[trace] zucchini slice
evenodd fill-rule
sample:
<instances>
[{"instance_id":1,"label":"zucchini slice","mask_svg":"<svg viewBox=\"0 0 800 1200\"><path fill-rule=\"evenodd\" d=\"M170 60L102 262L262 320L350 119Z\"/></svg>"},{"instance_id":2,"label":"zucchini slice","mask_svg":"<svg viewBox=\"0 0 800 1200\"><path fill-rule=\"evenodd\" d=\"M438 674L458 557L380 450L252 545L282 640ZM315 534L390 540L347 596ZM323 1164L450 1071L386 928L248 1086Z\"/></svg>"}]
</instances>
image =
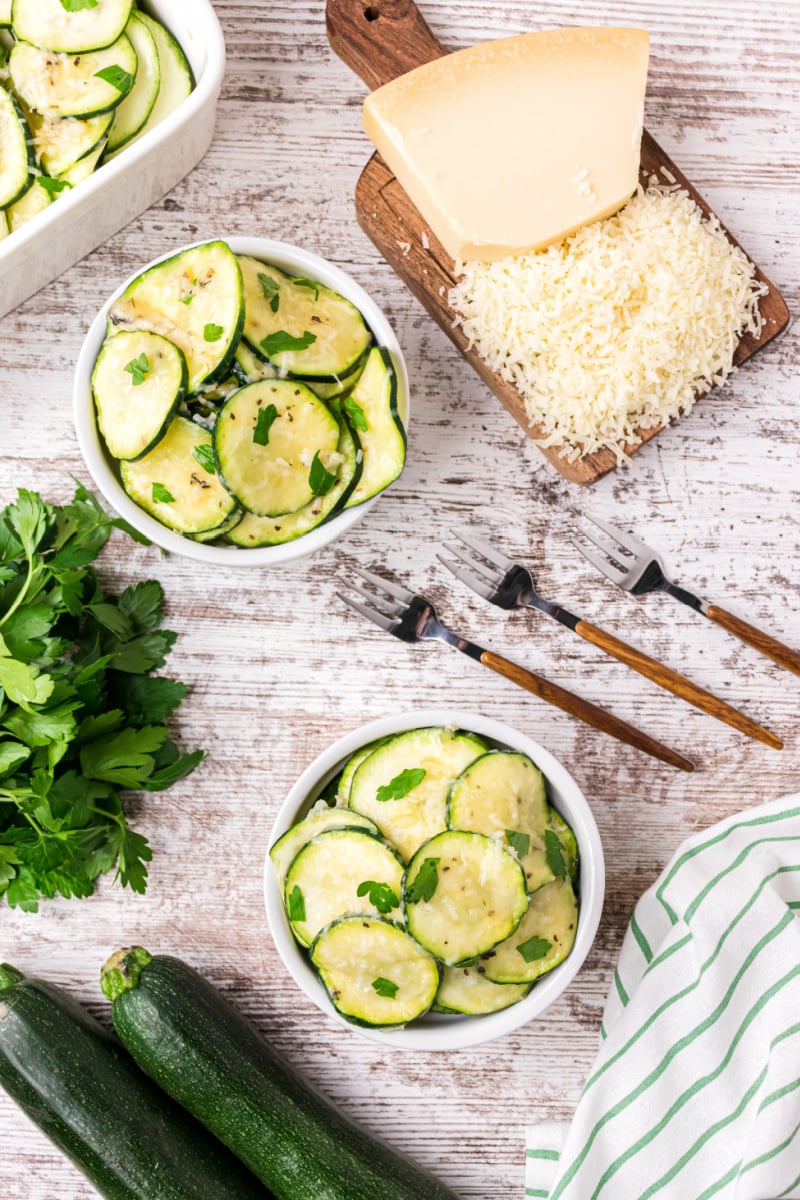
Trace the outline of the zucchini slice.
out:
<instances>
[{"instance_id":1,"label":"zucchini slice","mask_svg":"<svg viewBox=\"0 0 800 1200\"><path fill-rule=\"evenodd\" d=\"M10 234L10 228L7 215L5 210L0 210L0 240L2 240Z\"/></svg>"},{"instance_id":2,"label":"zucchini slice","mask_svg":"<svg viewBox=\"0 0 800 1200\"><path fill-rule=\"evenodd\" d=\"M310 387L321 400L331 401L350 392L363 372L368 356L361 359L355 370L337 382L306 380L306 385Z\"/></svg>"},{"instance_id":3,"label":"zucchini slice","mask_svg":"<svg viewBox=\"0 0 800 1200\"><path fill-rule=\"evenodd\" d=\"M44 169L53 177L60 176L80 160L91 154L107 134L113 119L113 112L104 113L86 120L75 118L58 119L44 116L32 110L28 110L28 120L35 148Z\"/></svg>"},{"instance_id":4,"label":"zucchini slice","mask_svg":"<svg viewBox=\"0 0 800 1200\"><path fill-rule=\"evenodd\" d=\"M23 103L44 116L51 118L89 118L114 108L124 100L137 73L137 54L129 38L124 34L112 45L102 50L74 55L60 55L23 42L16 42L9 59L8 67L14 88ZM101 73L112 69L120 70L120 87L108 81Z\"/></svg>"},{"instance_id":5,"label":"zucchini slice","mask_svg":"<svg viewBox=\"0 0 800 1200\"><path fill-rule=\"evenodd\" d=\"M107 139L103 138L91 152L68 168L58 177L72 188L91 176L97 168L107 146Z\"/></svg>"},{"instance_id":6,"label":"zucchini slice","mask_svg":"<svg viewBox=\"0 0 800 1200\"><path fill-rule=\"evenodd\" d=\"M497 946L483 958L481 964L485 969L485 977L497 983L530 983L549 971L567 957L574 943L578 918L577 902L571 883L566 880L555 880L535 892L530 898L530 905L513 935Z\"/></svg>"},{"instance_id":7,"label":"zucchini slice","mask_svg":"<svg viewBox=\"0 0 800 1200\"><path fill-rule=\"evenodd\" d=\"M530 990L530 984L497 984L487 979L483 966L471 967L445 967L435 1003L436 1011L474 1015L483 1015L502 1010L522 1000Z\"/></svg>"},{"instance_id":8,"label":"zucchini slice","mask_svg":"<svg viewBox=\"0 0 800 1200\"><path fill-rule=\"evenodd\" d=\"M30 131L24 115L15 97L0 85L0 145L2 152L0 159L0 207L7 207L18 201L31 186L36 161Z\"/></svg>"},{"instance_id":9,"label":"zucchini slice","mask_svg":"<svg viewBox=\"0 0 800 1200\"><path fill-rule=\"evenodd\" d=\"M234 357L233 366L234 372L243 384L251 383L278 377L278 372L272 365L262 360L254 353L243 339L239 344Z\"/></svg>"},{"instance_id":10,"label":"zucchini slice","mask_svg":"<svg viewBox=\"0 0 800 1200\"><path fill-rule=\"evenodd\" d=\"M158 334L139 330L118 332L105 342L96 361L92 377L92 388L96 409L98 426L110 454L116 459L135 460L148 453L165 434L177 407L185 394L187 371L184 356L175 345Z\"/></svg>"},{"instance_id":11,"label":"zucchini slice","mask_svg":"<svg viewBox=\"0 0 800 1200\"><path fill-rule=\"evenodd\" d=\"M525 872L528 889L532 891L555 878L546 858L545 833L548 826L548 807L544 777L529 757L520 753L504 751L491 751L468 767L452 785L448 800L448 824L450 828L477 832L504 840L518 856Z\"/></svg>"},{"instance_id":12,"label":"zucchini slice","mask_svg":"<svg viewBox=\"0 0 800 1200\"><path fill-rule=\"evenodd\" d=\"M551 806L548 810L548 826L559 838L569 878L574 882L577 877L579 864L579 852L576 838L572 829L556 809Z\"/></svg>"},{"instance_id":13,"label":"zucchini slice","mask_svg":"<svg viewBox=\"0 0 800 1200\"><path fill-rule=\"evenodd\" d=\"M42 187L37 178L31 187L24 193L22 197L6 210L10 233L15 231L49 207L53 199L49 191Z\"/></svg>"},{"instance_id":14,"label":"zucchini slice","mask_svg":"<svg viewBox=\"0 0 800 1200\"><path fill-rule=\"evenodd\" d=\"M381 347L373 347L368 357L363 372L343 405L345 414L358 431L364 456L364 466L360 481L347 502L347 508L364 502L388 487L403 471L406 455L406 434L397 408L397 378L389 351Z\"/></svg>"},{"instance_id":15,"label":"zucchini slice","mask_svg":"<svg viewBox=\"0 0 800 1200\"><path fill-rule=\"evenodd\" d=\"M137 14L137 18L146 25L154 40L158 56L160 74L159 89L151 110L136 136L137 140L168 117L188 98L194 87L194 77L189 63L180 45L166 27L141 9Z\"/></svg>"},{"instance_id":16,"label":"zucchini slice","mask_svg":"<svg viewBox=\"0 0 800 1200\"><path fill-rule=\"evenodd\" d=\"M377 748L386 742L388 738L380 738L355 752L347 761L342 770L337 789L337 794L346 805L349 799L352 781L356 770Z\"/></svg>"},{"instance_id":17,"label":"zucchini slice","mask_svg":"<svg viewBox=\"0 0 800 1200\"><path fill-rule=\"evenodd\" d=\"M237 524L242 520L244 513L238 506L222 524L210 530L188 535L192 540L202 543L210 542L221 539L234 529Z\"/></svg>"},{"instance_id":18,"label":"zucchini slice","mask_svg":"<svg viewBox=\"0 0 800 1200\"><path fill-rule=\"evenodd\" d=\"M154 449L134 462L122 461L120 465L121 480L126 491L132 500L166 526L182 533L198 533L218 528L236 508L236 503L223 486L217 475L207 470L195 456L199 447L211 449L212 441L210 432L186 417L176 416Z\"/></svg>"},{"instance_id":19,"label":"zucchini slice","mask_svg":"<svg viewBox=\"0 0 800 1200\"><path fill-rule=\"evenodd\" d=\"M131 14L133 0L99 0L92 6L66 6L59 0L13 0L11 21L15 39L55 52L69 54L80 54L105 48L116 42L123 32Z\"/></svg>"},{"instance_id":20,"label":"zucchini slice","mask_svg":"<svg viewBox=\"0 0 800 1200\"><path fill-rule=\"evenodd\" d=\"M293 861L301 849L316 835L331 829L362 829L374 835L380 835L377 827L368 819L346 808L333 806L310 812L308 816L292 827L270 848L269 853L280 888L283 890L286 875Z\"/></svg>"},{"instance_id":21,"label":"zucchini slice","mask_svg":"<svg viewBox=\"0 0 800 1200\"><path fill-rule=\"evenodd\" d=\"M439 986L440 970L438 963L400 927L387 920L352 916L338 920L320 933L311 948L311 959L337 1011L351 1023L371 1027L400 1026L424 1015L432 1005Z\"/></svg>"},{"instance_id":22,"label":"zucchini slice","mask_svg":"<svg viewBox=\"0 0 800 1200\"><path fill-rule=\"evenodd\" d=\"M438 727L408 731L388 739L358 766L353 776L348 805L374 821L388 841L398 849L405 861L409 860L420 845L434 835L446 829L447 796L452 781L472 762L489 748L478 736ZM380 799L382 789L394 783L395 798ZM406 791L405 785L413 781L421 770L422 776Z\"/></svg>"},{"instance_id":23,"label":"zucchini slice","mask_svg":"<svg viewBox=\"0 0 800 1200\"><path fill-rule=\"evenodd\" d=\"M226 377L241 333L244 316L244 303L241 273L235 256L224 241L211 241L181 252L141 273L114 303L109 313L109 333L118 328L147 329L165 336L183 351L188 366L188 390L193 394L203 382L213 382Z\"/></svg>"},{"instance_id":24,"label":"zucchini slice","mask_svg":"<svg viewBox=\"0 0 800 1200\"><path fill-rule=\"evenodd\" d=\"M11 16L12 0L0 0L0 28L8 28L11 24Z\"/></svg>"},{"instance_id":25,"label":"zucchini slice","mask_svg":"<svg viewBox=\"0 0 800 1200\"><path fill-rule=\"evenodd\" d=\"M301 945L309 946L320 931L331 922L347 914L376 915L380 912L390 912L401 921L400 902L404 867L396 852L381 838L366 830L333 828L314 835L299 851L289 867L284 884L284 902L294 935ZM359 896L359 889L368 882L379 886ZM380 905L373 903L373 898L380 898Z\"/></svg>"},{"instance_id":26,"label":"zucchini slice","mask_svg":"<svg viewBox=\"0 0 800 1200\"><path fill-rule=\"evenodd\" d=\"M272 517L295 512L314 500L314 463L317 458L327 472L338 469L339 425L326 406L301 383L281 378L247 385L234 392L225 403L214 428L214 446L220 473L228 489L243 507L257 516Z\"/></svg>"},{"instance_id":27,"label":"zucchini slice","mask_svg":"<svg viewBox=\"0 0 800 1200\"><path fill-rule=\"evenodd\" d=\"M448 966L472 960L512 936L528 908L528 898L523 871L518 861L498 840L481 834L450 830L438 834L420 847L409 864L403 883L404 908L408 930L417 941Z\"/></svg>"},{"instance_id":28,"label":"zucchini slice","mask_svg":"<svg viewBox=\"0 0 800 1200\"><path fill-rule=\"evenodd\" d=\"M109 153L119 150L140 132L151 114L160 90L161 72L159 56L153 34L141 14L133 11L125 32L137 55L138 65L133 86L116 109L108 143Z\"/></svg>"},{"instance_id":29,"label":"zucchini slice","mask_svg":"<svg viewBox=\"0 0 800 1200\"><path fill-rule=\"evenodd\" d=\"M239 256L245 283L246 315L244 335L253 350L274 365L282 375L337 383L358 368L370 344L371 335L359 310L342 296L315 281L294 279L272 265L247 256ZM280 349L280 343L288 338L307 343L294 349Z\"/></svg>"},{"instance_id":30,"label":"zucchini slice","mask_svg":"<svg viewBox=\"0 0 800 1200\"><path fill-rule=\"evenodd\" d=\"M247 513L228 539L233 543L244 548L280 544L295 540L333 517L343 506L350 492L357 482L361 468L360 450L348 428L343 423L339 430L339 441L337 445L337 455L341 460L336 468L337 480L333 487L325 495L316 497L309 503L295 512L278 517L261 517ZM328 464L332 467L332 460L328 458Z\"/></svg>"}]
</instances>

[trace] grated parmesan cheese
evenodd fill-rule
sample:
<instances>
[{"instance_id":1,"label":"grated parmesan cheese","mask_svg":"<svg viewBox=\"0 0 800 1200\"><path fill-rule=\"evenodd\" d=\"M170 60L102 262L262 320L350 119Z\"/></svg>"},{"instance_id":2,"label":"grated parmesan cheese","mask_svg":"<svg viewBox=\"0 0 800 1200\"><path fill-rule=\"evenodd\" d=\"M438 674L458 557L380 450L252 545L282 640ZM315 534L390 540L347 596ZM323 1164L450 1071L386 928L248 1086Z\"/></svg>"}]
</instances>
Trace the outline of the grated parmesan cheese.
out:
<instances>
[{"instance_id":1,"label":"grated parmesan cheese","mask_svg":"<svg viewBox=\"0 0 800 1200\"><path fill-rule=\"evenodd\" d=\"M538 253L489 263L455 264L459 278L448 299L468 340L494 371L517 388L524 398L530 424L542 430L538 445L562 447L560 455L572 461L606 448L625 459L625 444L638 441L637 430L667 423L691 409L698 394L725 381L733 369L733 356L742 333L758 333L764 323L757 304L767 289L754 279L754 267L730 241L715 218L708 218L683 189L660 186L654 178L616 215L586 226L567 239Z\"/></svg>"}]
</instances>

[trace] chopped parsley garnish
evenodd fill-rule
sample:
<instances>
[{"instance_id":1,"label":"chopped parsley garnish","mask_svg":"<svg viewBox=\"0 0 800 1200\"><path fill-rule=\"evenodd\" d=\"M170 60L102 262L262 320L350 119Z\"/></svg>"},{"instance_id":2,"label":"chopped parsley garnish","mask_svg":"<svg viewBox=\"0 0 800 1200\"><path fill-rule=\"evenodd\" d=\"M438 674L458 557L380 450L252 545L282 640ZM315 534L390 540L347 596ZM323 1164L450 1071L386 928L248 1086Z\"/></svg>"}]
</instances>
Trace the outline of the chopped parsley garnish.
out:
<instances>
[{"instance_id":1,"label":"chopped parsley garnish","mask_svg":"<svg viewBox=\"0 0 800 1200\"><path fill-rule=\"evenodd\" d=\"M159 482L153 482L152 487L152 498L154 502L163 503L174 503L175 498L165 486Z\"/></svg>"},{"instance_id":2,"label":"chopped parsley garnish","mask_svg":"<svg viewBox=\"0 0 800 1200\"><path fill-rule=\"evenodd\" d=\"M224 331L223 327L213 323L209 323L205 325L203 335L205 341L210 343L217 342L222 336Z\"/></svg>"},{"instance_id":3,"label":"chopped parsley garnish","mask_svg":"<svg viewBox=\"0 0 800 1200\"><path fill-rule=\"evenodd\" d=\"M395 983L382 977L379 977L372 981L371 985L377 994L383 997L394 999L398 991L398 985Z\"/></svg>"},{"instance_id":4,"label":"chopped parsley garnish","mask_svg":"<svg viewBox=\"0 0 800 1200\"><path fill-rule=\"evenodd\" d=\"M505 833L507 842L521 859L528 853L530 846L530 834L512 830L506 830Z\"/></svg>"},{"instance_id":5,"label":"chopped parsley garnish","mask_svg":"<svg viewBox=\"0 0 800 1200\"><path fill-rule=\"evenodd\" d=\"M283 330L279 330L269 335L262 340L260 345L268 359L279 353L287 351L302 351L309 347L317 340L316 335L308 331L304 331L302 335L298 337L294 336Z\"/></svg>"},{"instance_id":6,"label":"chopped parsley garnish","mask_svg":"<svg viewBox=\"0 0 800 1200\"><path fill-rule=\"evenodd\" d=\"M376 799L380 802L403 798L407 795L425 779L427 772L425 768L407 768L402 771L387 784L377 787Z\"/></svg>"},{"instance_id":7,"label":"chopped parsley garnish","mask_svg":"<svg viewBox=\"0 0 800 1200\"><path fill-rule=\"evenodd\" d=\"M280 285L273 279L269 276L263 273L259 273L258 277L265 299L269 302L270 308L273 313L277 313L279 308L280 298Z\"/></svg>"},{"instance_id":8,"label":"chopped parsley garnish","mask_svg":"<svg viewBox=\"0 0 800 1200\"><path fill-rule=\"evenodd\" d=\"M545 847L547 864L556 878L566 879L568 873L561 842L555 832L548 829L545 833Z\"/></svg>"},{"instance_id":9,"label":"chopped parsley garnish","mask_svg":"<svg viewBox=\"0 0 800 1200\"><path fill-rule=\"evenodd\" d=\"M101 79L108 83L112 86L124 96L131 90L134 82L134 76L123 68L118 65L110 65L94 73L96 77Z\"/></svg>"},{"instance_id":10,"label":"chopped parsley garnish","mask_svg":"<svg viewBox=\"0 0 800 1200\"><path fill-rule=\"evenodd\" d=\"M438 884L438 865L440 858L427 857L423 862L411 884L407 888L405 892L405 899L407 904L415 904L421 901L430 901L437 890Z\"/></svg>"},{"instance_id":11,"label":"chopped parsley garnish","mask_svg":"<svg viewBox=\"0 0 800 1200\"><path fill-rule=\"evenodd\" d=\"M193 451L193 455L202 468L209 474L216 474L216 466L213 448L210 444L203 444L195 447Z\"/></svg>"},{"instance_id":12,"label":"chopped parsley garnish","mask_svg":"<svg viewBox=\"0 0 800 1200\"><path fill-rule=\"evenodd\" d=\"M195 295L191 292L187 292L184 296L180 297L180 302L183 304L188 306L192 301Z\"/></svg>"},{"instance_id":13,"label":"chopped parsley garnish","mask_svg":"<svg viewBox=\"0 0 800 1200\"><path fill-rule=\"evenodd\" d=\"M274 404L270 404L265 408L259 409L252 439L254 443L263 446L269 445L269 435L272 425L278 416L278 410Z\"/></svg>"},{"instance_id":14,"label":"chopped parsley garnish","mask_svg":"<svg viewBox=\"0 0 800 1200\"><path fill-rule=\"evenodd\" d=\"M536 936L534 936L517 946L517 949L527 964L543 958L547 955L552 948L552 943L546 939Z\"/></svg>"},{"instance_id":15,"label":"chopped parsley garnish","mask_svg":"<svg viewBox=\"0 0 800 1200\"><path fill-rule=\"evenodd\" d=\"M57 179L42 175L38 179L39 184L51 197L73 186L66 180Z\"/></svg>"},{"instance_id":16,"label":"chopped parsley garnish","mask_svg":"<svg viewBox=\"0 0 800 1200\"><path fill-rule=\"evenodd\" d=\"M368 425L363 408L350 396L343 398L342 406L347 416L357 430L364 431L368 431Z\"/></svg>"},{"instance_id":17,"label":"chopped parsley garnish","mask_svg":"<svg viewBox=\"0 0 800 1200\"><path fill-rule=\"evenodd\" d=\"M60 0L62 8L67 12L76 12L97 7L99 0Z\"/></svg>"},{"instance_id":18,"label":"chopped parsley garnish","mask_svg":"<svg viewBox=\"0 0 800 1200\"><path fill-rule=\"evenodd\" d=\"M305 903L303 894L299 886L295 885L288 897L287 904L288 914L290 921L305 921L306 917Z\"/></svg>"},{"instance_id":19,"label":"chopped parsley garnish","mask_svg":"<svg viewBox=\"0 0 800 1200\"><path fill-rule=\"evenodd\" d=\"M368 895L370 903L383 915L390 913L392 909L400 907L400 900L395 891L388 884L372 880L366 880L358 885L357 896L361 897Z\"/></svg>"},{"instance_id":20,"label":"chopped parsley garnish","mask_svg":"<svg viewBox=\"0 0 800 1200\"><path fill-rule=\"evenodd\" d=\"M336 474L327 470L322 463L319 456L319 450L314 456L310 469L308 479L309 486L314 496L324 496L329 492L336 482L337 478Z\"/></svg>"},{"instance_id":21,"label":"chopped parsley garnish","mask_svg":"<svg viewBox=\"0 0 800 1200\"><path fill-rule=\"evenodd\" d=\"M129 362L124 366L124 370L131 374L133 386L138 386L144 383L147 376L152 369L152 366L146 354L143 351L139 356Z\"/></svg>"},{"instance_id":22,"label":"chopped parsley garnish","mask_svg":"<svg viewBox=\"0 0 800 1200\"><path fill-rule=\"evenodd\" d=\"M303 277L295 277L292 281L296 286L306 288L314 291L314 300L317 301L319 297L319 285L310 279Z\"/></svg>"}]
</instances>

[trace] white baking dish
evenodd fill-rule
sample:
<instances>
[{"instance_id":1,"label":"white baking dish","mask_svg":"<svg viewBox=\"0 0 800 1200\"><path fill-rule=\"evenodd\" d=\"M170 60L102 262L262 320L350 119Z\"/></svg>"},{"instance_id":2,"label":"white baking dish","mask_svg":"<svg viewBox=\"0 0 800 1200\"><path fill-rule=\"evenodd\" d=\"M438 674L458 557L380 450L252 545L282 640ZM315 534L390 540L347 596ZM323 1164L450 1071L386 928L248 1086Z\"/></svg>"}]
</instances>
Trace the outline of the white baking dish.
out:
<instances>
[{"instance_id":1,"label":"white baking dish","mask_svg":"<svg viewBox=\"0 0 800 1200\"><path fill-rule=\"evenodd\" d=\"M117 232L166 193L199 162L212 141L217 100L224 72L225 51L222 32L210 0L146 0L145 9L169 28L186 53L195 76L196 89L173 113L136 143L126 149L66 195L62 195L42 213L0 243L0 318Z\"/></svg>"}]
</instances>

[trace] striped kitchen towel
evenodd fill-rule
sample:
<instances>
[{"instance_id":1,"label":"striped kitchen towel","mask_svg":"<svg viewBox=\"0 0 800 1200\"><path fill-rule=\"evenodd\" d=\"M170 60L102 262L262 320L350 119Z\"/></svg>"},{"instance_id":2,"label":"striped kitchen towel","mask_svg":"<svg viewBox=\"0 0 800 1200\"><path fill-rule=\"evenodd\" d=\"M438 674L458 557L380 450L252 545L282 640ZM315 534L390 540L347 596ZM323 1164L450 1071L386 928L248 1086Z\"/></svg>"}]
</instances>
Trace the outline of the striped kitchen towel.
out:
<instances>
[{"instance_id":1,"label":"striped kitchen towel","mask_svg":"<svg viewBox=\"0 0 800 1200\"><path fill-rule=\"evenodd\" d=\"M528 1129L526 1196L549 1200L767 1200L800 1196L800 799L799 795L739 814L684 842L654 886L639 900L624 941L604 1015L600 1050L570 1125L551 1123Z\"/></svg>"}]
</instances>

